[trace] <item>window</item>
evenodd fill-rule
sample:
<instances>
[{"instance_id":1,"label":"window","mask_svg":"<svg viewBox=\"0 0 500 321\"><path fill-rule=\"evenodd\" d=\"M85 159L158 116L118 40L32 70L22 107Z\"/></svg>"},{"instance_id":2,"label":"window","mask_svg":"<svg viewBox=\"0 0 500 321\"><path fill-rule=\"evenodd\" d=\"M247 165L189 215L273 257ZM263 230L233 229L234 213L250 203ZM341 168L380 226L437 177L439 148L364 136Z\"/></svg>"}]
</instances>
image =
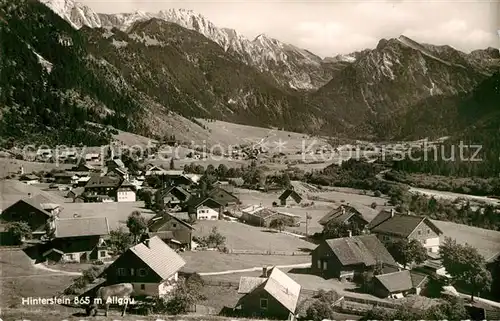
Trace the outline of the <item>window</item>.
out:
<instances>
[{"instance_id":1,"label":"window","mask_svg":"<svg viewBox=\"0 0 500 321\"><path fill-rule=\"evenodd\" d=\"M147 270L143 268L140 268L138 271L138 275L142 277L146 276L147 272Z\"/></svg>"},{"instance_id":2,"label":"window","mask_svg":"<svg viewBox=\"0 0 500 321\"><path fill-rule=\"evenodd\" d=\"M429 229L427 229L427 234L430 234L431 232L431 230Z\"/></svg>"},{"instance_id":3,"label":"window","mask_svg":"<svg viewBox=\"0 0 500 321\"><path fill-rule=\"evenodd\" d=\"M323 270L327 270L327 262L325 261L323 261Z\"/></svg>"},{"instance_id":4,"label":"window","mask_svg":"<svg viewBox=\"0 0 500 321\"><path fill-rule=\"evenodd\" d=\"M318 260L317 263L318 270L319 268L320 270L322 266L321 261L322 260Z\"/></svg>"},{"instance_id":5,"label":"window","mask_svg":"<svg viewBox=\"0 0 500 321\"><path fill-rule=\"evenodd\" d=\"M260 301L260 308L265 310L266 309L268 308L268 302L267 298L261 298Z\"/></svg>"},{"instance_id":6,"label":"window","mask_svg":"<svg viewBox=\"0 0 500 321\"><path fill-rule=\"evenodd\" d=\"M125 268L118 268L117 271L117 275L120 276L124 276L126 275L126 271Z\"/></svg>"},{"instance_id":7,"label":"window","mask_svg":"<svg viewBox=\"0 0 500 321\"><path fill-rule=\"evenodd\" d=\"M417 235L421 235L422 233L422 231L420 230L416 232L419 234Z\"/></svg>"},{"instance_id":8,"label":"window","mask_svg":"<svg viewBox=\"0 0 500 321\"><path fill-rule=\"evenodd\" d=\"M145 290L145 284L141 284L140 287L141 290Z\"/></svg>"},{"instance_id":9,"label":"window","mask_svg":"<svg viewBox=\"0 0 500 321\"><path fill-rule=\"evenodd\" d=\"M172 226L175 228L177 226L176 222L175 224L174 222Z\"/></svg>"},{"instance_id":10,"label":"window","mask_svg":"<svg viewBox=\"0 0 500 321\"><path fill-rule=\"evenodd\" d=\"M107 255L106 251L100 251L99 257L106 257L106 253Z\"/></svg>"},{"instance_id":11,"label":"window","mask_svg":"<svg viewBox=\"0 0 500 321\"><path fill-rule=\"evenodd\" d=\"M135 272L134 268L131 268L130 271L130 276L134 276L134 272Z\"/></svg>"}]
</instances>

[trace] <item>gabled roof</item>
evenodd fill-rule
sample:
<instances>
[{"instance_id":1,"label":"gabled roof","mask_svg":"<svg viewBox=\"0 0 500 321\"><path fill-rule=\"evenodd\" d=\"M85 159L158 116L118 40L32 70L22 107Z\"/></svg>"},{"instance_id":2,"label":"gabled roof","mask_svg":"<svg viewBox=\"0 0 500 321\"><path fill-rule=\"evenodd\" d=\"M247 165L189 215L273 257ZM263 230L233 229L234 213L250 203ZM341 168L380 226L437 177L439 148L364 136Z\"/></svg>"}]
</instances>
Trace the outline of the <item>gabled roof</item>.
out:
<instances>
[{"instance_id":1,"label":"gabled roof","mask_svg":"<svg viewBox=\"0 0 500 321\"><path fill-rule=\"evenodd\" d=\"M202 197L200 198L191 198L188 202L190 203L187 205L194 207L192 208L197 208L203 205L208 202L214 202L214 203L219 205L219 207L222 207L224 205L210 197Z\"/></svg>"},{"instance_id":2,"label":"gabled roof","mask_svg":"<svg viewBox=\"0 0 500 321\"><path fill-rule=\"evenodd\" d=\"M140 259L164 280L170 277L181 269L186 263L177 253L158 237L155 236L138 244L128 250L136 255Z\"/></svg>"},{"instance_id":3,"label":"gabled roof","mask_svg":"<svg viewBox=\"0 0 500 321\"><path fill-rule=\"evenodd\" d=\"M286 308L292 313L295 313L301 289L301 286L286 274L277 268L273 268L267 280L264 284L264 290L272 296Z\"/></svg>"},{"instance_id":4,"label":"gabled roof","mask_svg":"<svg viewBox=\"0 0 500 321\"><path fill-rule=\"evenodd\" d=\"M402 292L407 291L420 286L427 277L426 275L409 271L409 270L400 271L386 274L378 275L374 276L382 285L385 288L391 293Z\"/></svg>"},{"instance_id":5,"label":"gabled roof","mask_svg":"<svg viewBox=\"0 0 500 321\"><path fill-rule=\"evenodd\" d=\"M383 263L387 265L397 266L397 263L382 243L375 235L371 234L369 235L363 235L325 240L326 243L344 266L362 264L366 266L374 266L379 263Z\"/></svg>"},{"instance_id":6,"label":"gabled roof","mask_svg":"<svg viewBox=\"0 0 500 321\"><path fill-rule=\"evenodd\" d=\"M352 207L342 205L336 209L333 209L318 221L321 225L325 225L331 221L334 221L338 223L347 223L353 216L357 216L368 224L366 220L359 211Z\"/></svg>"},{"instance_id":7,"label":"gabled roof","mask_svg":"<svg viewBox=\"0 0 500 321\"><path fill-rule=\"evenodd\" d=\"M194 227L188 223L181 219L171 214L171 213L164 212L158 214L154 217L149 220L148 223L148 227L150 231L155 232L165 224L165 219L173 219L177 221L192 230L194 230Z\"/></svg>"},{"instance_id":8,"label":"gabled roof","mask_svg":"<svg viewBox=\"0 0 500 321\"><path fill-rule=\"evenodd\" d=\"M91 236L102 236L109 235L109 227L108 222L106 217L85 217L81 218L55 219L55 237L58 238L76 237Z\"/></svg>"},{"instance_id":9,"label":"gabled roof","mask_svg":"<svg viewBox=\"0 0 500 321\"><path fill-rule=\"evenodd\" d=\"M238 289L238 293L242 294L246 294L251 292L266 281L267 281L267 278L259 277L241 277L240 280Z\"/></svg>"},{"instance_id":10,"label":"gabled roof","mask_svg":"<svg viewBox=\"0 0 500 321\"><path fill-rule=\"evenodd\" d=\"M75 197L80 195L84 192L84 188L82 187L78 187L73 189L68 192L67 197L71 197L70 193L75 195Z\"/></svg>"},{"instance_id":11,"label":"gabled roof","mask_svg":"<svg viewBox=\"0 0 500 321\"><path fill-rule=\"evenodd\" d=\"M293 189L289 188L290 189L286 189L279 197L280 201L281 200L287 199L290 195L291 196L295 199L295 198L302 199L302 197L298 192Z\"/></svg>"},{"instance_id":12,"label":"gabled roof","mask_svg":"<svg viewBox=\"0 0 500 321\"><path fill-rule=\"evenodd\" d=\"M116 159L109 160L105 163L108 163L113 162L114 163L119 167L125 168L125 166L122 160L118 158L114 158Z\"/></svg>"},{"instance_id":13,"label":"gabled roof","mask_svg":"<svg viewBox=\"0 0 500 321\"><path fill-rule=\"evenodd\" d=\"M20 203L24 203L36 209L47 216L50 217L53 215L45 209L44 210L43 204L51 204L49 199L46 198L40 195L37 195L31 198L30 197L22 199L16 202L4 210L4 212L9 210L8 209ZM39 202L41 201L45 202L43 203Z\"/></svg>"},{"instance_id":14,"label":"gabled roof","mask_svg":"<svg viewBox=\"0 0 500 321\"><path fill-rule=\"evenodd\" d=\"M239 200L239 198L233 194L221 187L214 187L208 194L208 196L212 198L217 198L217 194L223 193L237 201Z\"/></svg>"},{"instance_id":15,"label":"gabled roof","mask_svg":"<svg viewBox=\"0 0 500 321\"><path fill-rule=\"evenodd\" d=\"M442 231L433 223L427 217L423 217L412 215L407 215L396 213L392 216L390 212L382 212L374 218L378 220L372 224L371 222L370 227L371 232L376 233L385 234L403 237L409 237L418 226L422 223L426 224L438 234L442 234Z\"/></svg>"}]
</instances>

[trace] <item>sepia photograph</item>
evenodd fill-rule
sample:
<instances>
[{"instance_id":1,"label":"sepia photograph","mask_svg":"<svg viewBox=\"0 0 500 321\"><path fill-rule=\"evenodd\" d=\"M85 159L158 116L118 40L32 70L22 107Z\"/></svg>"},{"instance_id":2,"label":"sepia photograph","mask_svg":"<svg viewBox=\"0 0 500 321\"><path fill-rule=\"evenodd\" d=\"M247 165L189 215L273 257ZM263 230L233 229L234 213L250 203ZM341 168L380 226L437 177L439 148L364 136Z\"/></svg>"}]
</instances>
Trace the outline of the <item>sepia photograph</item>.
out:
<instances>
[{"instance_id":1,"label":"sepia photograph","mask_svg":"<svg viewBox=\"0 0 500 321\"><path fill-rule=\"evenodd\" d=\"M296 321L377 320L500 320L500 0L0 0L0 321L205 321L270 320Z\"/></svg>"}]
</instances>

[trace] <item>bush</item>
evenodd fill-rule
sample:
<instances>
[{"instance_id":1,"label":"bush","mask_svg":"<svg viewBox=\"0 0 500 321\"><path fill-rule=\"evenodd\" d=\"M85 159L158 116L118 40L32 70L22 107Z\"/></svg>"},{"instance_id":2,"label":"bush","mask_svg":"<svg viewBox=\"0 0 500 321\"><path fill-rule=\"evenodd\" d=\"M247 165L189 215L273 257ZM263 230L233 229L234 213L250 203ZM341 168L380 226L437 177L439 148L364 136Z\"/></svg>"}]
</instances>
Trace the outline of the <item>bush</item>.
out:
<instances>
[{"instance_id":1,"label":"bush","mask_svg":"<svg viewBox=\"0 0 500 321\"><path fill-rule=\"evenodd\" d=\"M376 197L380 197L381 196L381 192L378 190L377 189L374 193L375 198Z\"/></svg>"},{"instance_id":2,"label":"bush","mask_svg":"<svg viewBox=\"0 0 500 321\"><path fill-rule=\"evenodd\" d=\"M25 239L31 238L32 231L28 223L24 222L20 221L22 222L13 222L8 224L7 229L8 234L11 241L16 245L21 245Z\"/></svg>"},{"instance_id":3,"label":"bush","mask_svg":"<svg viewBox=\"0 0 500 321\"><path fill-rule=\"evenodd\" d=\"M376 209L377 207L377 203L375 202L373 202L370 207L373 209Z\"/></svg>"},{"instance_id":4,"label":"bush","mask_svg":"<svg viewBox=\"0 0 500 321\"><path fill-rule=\"evenodd\" d=\"M335 319L335 312L330 304L327 302L319 300L315 300L309 307L306 312L306 318L309 320L317 321L321 321L325 319L331 320Z\"/></svg>"}]
</instances>

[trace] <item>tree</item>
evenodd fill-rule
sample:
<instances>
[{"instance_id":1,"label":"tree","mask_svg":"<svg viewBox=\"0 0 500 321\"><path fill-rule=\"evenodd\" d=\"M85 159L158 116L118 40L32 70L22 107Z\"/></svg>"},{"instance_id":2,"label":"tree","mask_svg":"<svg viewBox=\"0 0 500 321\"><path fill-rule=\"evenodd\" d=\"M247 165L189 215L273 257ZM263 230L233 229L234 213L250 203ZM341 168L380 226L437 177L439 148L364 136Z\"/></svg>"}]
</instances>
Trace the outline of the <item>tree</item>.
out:
<instances>
[{"instance_id":1,"label":"tree","mask_svg":"<svg viewBox=\"0 0 500 321\"><path fill-rule=\"evenodd\" d=\"M362 231L361 227L355 223L345 224L334 221L330 221L324 226L323 231L323 238L327 239L336 238L340 238L349 236L349 230L352 235L360 235Z\"/></svg>"},{"instance_id":2,"label":"tree","mask_svg":"<svg viewBox=\"0 0 500 321\"><path fill-rule=\"evenodd\" d=\"M329 291L327 292L323 290L319 290L317 294L314 297L314 302L310 305L306 311L306 318L309 320L320 321L325 319L329 319L331 320L335 319L335 313L332 307L333 303L338 299L338 294L333 291Z\"/></svg>"},{"instance_id":3,"label":"tree","mask_svg":"<svg viewBox=\"0 0 500 321\"><path fill-rule=\"evenodd\" d=\"M223 247L225 245L226 237L221 234L218 230L217 227L213 227L211 231L206 240L208 245L211 246L213 246L219 248Z\"/></svg>"},{"instance_id":4,"label":"tree","mask_svg":"<svg viewBox=\"0 0 500 321\"><path fill-rule=\"evenodd\" d=\"M284 228L287 224L286 220L282 217L278 217L278 218L273 219L270 223L269 227L276 229L277 229L281 232L282 232Z\"/></svg>"},{"instance_id":5,"label":"tree","mask_svg":"<svg viewBox=\"0 0 500 321\"><path fill-rule=\"evenodd\" d=\"M144 202L147 209L151 209L153 205L153 195L151 191L147 190L140 193L140 196Z\"/></svg>"},{"instance_id":6,"label":"tree","mask_svg":"<svg viewBox=\"0 0 500 321\"><path fill-rule=\"evenodd\" d=\"M451 276L455 282L460 282L469 287L471 294L471 300L474 300L474 295L481 290L488 292L491 286L492 278L491 273L487 270L485 260L474 247L467 244L463 245L459 244L454 240L447 237L440 247L440 253L444 267Z\"/></svg>"},{"instance_id":7,"label":"tree","mask_svg":"<svg viewBox=\"0 0 500 321\"><path fill-rule=\"evenodd\" d=\"M282 187L287 188L289 188L291 186L291 182L290 177L288 174L289 173L284 173L281 178L281 183Z\"/></svg>"},{"instance_id":8,"label":"tree","mask_svg":"<svg viewBox=\"0 0 500 321\"><path fill-rule=\"evenodd\" d=\"M134 238L134 243L137 243L140 238L147 230L147 224L146 220L142 215L140 211L133 211L129 216L127 220L126 224Z\"/></svg>"},{"instance_id":9,"label":"tree","mask_svg":"<svg viewBox=\"0 0 500 321\"><path fill-rule=\"evenodd\" d=\"M170 159L170 162L169 167L172 171L173 170L175 169L175 165L173 157Z\"/></svg>"},{"instance_id":10,"label":"tree","mask_svg":"<svg viewBox=\"0 0 500 321\"><path fill-rule=\"evenodd\" d=\"M133 246L133 242L134 242L132 235L123 230L124 229L120 227L119 229L113 230L110 233L110 237L109 242L111 250L116 254L120 255Z\"/></svg>"},{"instance_id":11,"label":"tree","mask_svg":"<svg viewBox=\"0 0 500 321\"><path fill-rule=\"evenodd\" d=\"M220 178L225 178L227 176L228 170L227 166L223 164L220 164L217 168L216 173L217 171L217 176Z\"/></svg>"},{"instance_id":12,"label":"tree","mask_svg":"<svg viewBox=\"0 0 500 321\"><path fill-rule=\"evenodd\" d=\"M406 268L410 264L414 263L419 264L423 263L427 258L427 254L426 250L419 241L414 239L409 241L405 239L387 243L387 248L396 261L401 264Z\"/></svg>"},{"instance_id":13,"label":"tree","mask_svg":"<svg viewBox=\"0 0 500 321\"><path fill-rule=\"evenodd\" d=\"M182 314L188 312L189 308L199 300L199 292L191 290L184 279L179 279L175 287L170 294L167 301L166 306L167 311L171 314L177 315Z\"/></svg>"},{"instance_id":14,"label":"tree","mask_svg":"<svg viewBox=\"0 0 500 321\"><path fill-rule=\"evenodd\" d=\"M28 223L23 221L19 221L21 222L13 222L8 224L7 228L7 232L9 236L14 244L19 245L23 243L25 239L27 239L31 238L32 231Z\"/></svg>"}]
</instances>

